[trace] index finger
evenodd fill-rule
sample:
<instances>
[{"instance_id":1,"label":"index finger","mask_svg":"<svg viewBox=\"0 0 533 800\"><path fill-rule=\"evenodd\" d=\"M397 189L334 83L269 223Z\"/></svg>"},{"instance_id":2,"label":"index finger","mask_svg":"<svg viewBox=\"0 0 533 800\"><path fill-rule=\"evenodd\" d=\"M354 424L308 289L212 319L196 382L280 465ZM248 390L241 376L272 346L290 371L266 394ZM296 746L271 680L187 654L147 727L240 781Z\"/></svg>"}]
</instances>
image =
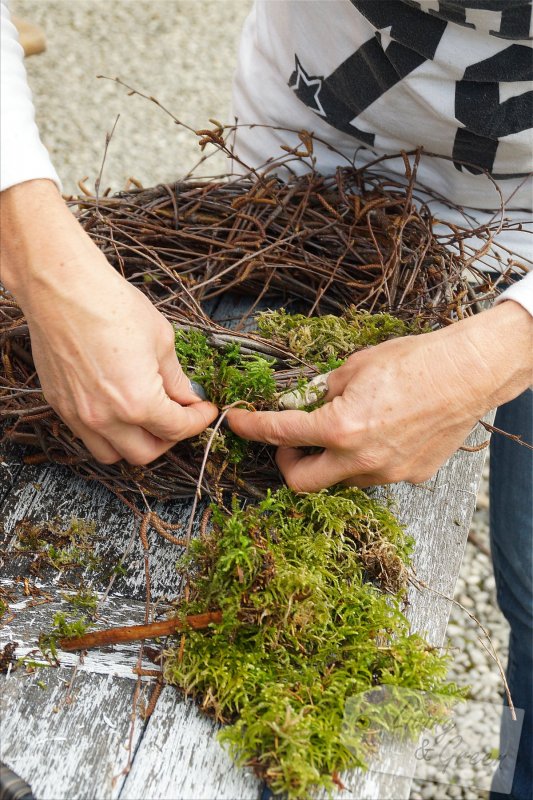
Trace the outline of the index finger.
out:
<instances>
[{"instance_id":1,"label":"index finger","mask_svg":"<svg viewBox=\"0 0 533 800\"><path fill-rule=\"evenodd\" d=\"M233 409L228 412L227 419L232 431L243 438L279 446L313 446L326 447L329 439L325 417L325 406L312 412L299 411L295 410L253 412L242 409Z\"/></svg>"}]
</instances>

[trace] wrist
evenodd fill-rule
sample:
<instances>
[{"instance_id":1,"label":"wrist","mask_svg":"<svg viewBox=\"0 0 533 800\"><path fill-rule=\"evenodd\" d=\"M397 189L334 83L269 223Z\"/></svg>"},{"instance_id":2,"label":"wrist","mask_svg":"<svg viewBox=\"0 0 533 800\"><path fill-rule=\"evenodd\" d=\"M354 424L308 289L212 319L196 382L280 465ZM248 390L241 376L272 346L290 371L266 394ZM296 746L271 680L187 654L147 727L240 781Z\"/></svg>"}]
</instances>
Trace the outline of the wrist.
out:
<instances>
[{"instance_id":1,"label":"wrist","mask_svg":"<svg viewBox=\"0 0 533 800\"><path fill-rule=\"evenodd\" d=\"M464 339L464 346L475 402L479 403L481 414L513 399L527 389L533 382L533 316L519 304L512 300L508 300L451 328L457 327L458 331L463 325Z\"/></svg>"}]
</instances>

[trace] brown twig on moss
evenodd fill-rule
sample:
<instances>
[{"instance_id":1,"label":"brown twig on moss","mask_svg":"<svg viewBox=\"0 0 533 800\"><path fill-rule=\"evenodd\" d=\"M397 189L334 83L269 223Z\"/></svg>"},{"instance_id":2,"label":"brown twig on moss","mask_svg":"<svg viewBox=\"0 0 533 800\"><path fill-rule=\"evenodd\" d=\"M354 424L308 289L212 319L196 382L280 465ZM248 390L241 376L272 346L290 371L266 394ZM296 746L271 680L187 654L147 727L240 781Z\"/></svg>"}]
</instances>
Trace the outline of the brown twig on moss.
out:
<instances>
[{"instance_id":1,"label":"brown twig on moss","mask_svg":"<svg viewBox=\"0 0 533 800\"><path fill-rule=\"evenodd\" d=\"M222 619L221 611L213 611L204 613L187 616L185 621L175 618L160 621L142 625L124 626L91 632L75 638L64 638L59 641L60 648L67 651L85 650L92 648L127 642L138 641L150 638L157 638L161 636L172 635L177 631L186 629L201 630L212 624L220 623Z\"/></svg>"}]
</instances>

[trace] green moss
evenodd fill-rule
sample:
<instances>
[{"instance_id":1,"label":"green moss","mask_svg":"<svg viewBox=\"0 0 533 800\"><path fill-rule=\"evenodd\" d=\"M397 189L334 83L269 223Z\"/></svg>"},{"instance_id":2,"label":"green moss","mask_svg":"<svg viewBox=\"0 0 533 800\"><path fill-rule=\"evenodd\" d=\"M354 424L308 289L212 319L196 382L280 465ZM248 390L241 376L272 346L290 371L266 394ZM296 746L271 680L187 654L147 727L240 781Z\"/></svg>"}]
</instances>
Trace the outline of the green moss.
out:
<instances>
[{"instance_id":1,"label":"green moss","mask_svg":"<svg viewBox=\"0 0 533 800\"><path fill-rule=\"evenodd\" d=\"M77 592L71 593L64 592L61 595L63 599L76 609L85 611L92 614L96 610L98 603L98 596L93 590L87 587L82 587Z\"/></svg>"},{"instance_id":2,"label":"green moss","mask_svg":"<svg viewBox=\"0 0 533 800\"><path fill-rule=\"evenodd\" d=\"M32 563L32 572L38 572L43 566L48 565L59 571L75 569L96 569L99 564L99 560L94 550L94 543L96 526L94 522L73 517L65 529L60 519L38 523L34 523L26 520L18 523L15 530L16 538L15 548L20 552L34 556Z\"/></svg>"},{"instance_id":3,"label":"green moss","mask_svg":"<svg viewBox=\"0 0 533 800\"><path fill-rule=\"evenodd\" d=\"M233 344L219 350L211 346L206 336L199 331L193 329L185 330L177 329L175 333L175 350L182 366L190 378L202 385L209 399L221 408L238 400L252 402L261 406L267 405L275 395L276 389L273 365L273 360L258 355L242 354L238 344Z\"/></svg>"},{"instance_id":4,"label":"green moss","mask_svg":"<svg viewBox=\"0 0 533 800\"><path fill-rule=\"evenodd\" d=\"M341 365L348 354L364 347L375 345L390 338L423 332L422 324L417 322L408 324L385 313L373 314L348 309L342 317L327 315L320 317L306 317L300 314L291 315L283 309L259 313L256 319L260 335L288 348L296 357L294 364L303 361L313 364L320 372L326 372ZM219 349L211 345L207 336L199 330L176 328L175 333L175 351L187 376L199 383L204 389L208 398L220 408L239 400L253 404L257 410L275 408L278 395L275 361L257 354L243 354L238 343ZM241 464L255 448L228 431L220 431L210 450L214 456L218 453L231 464ZM297 374L292 385L285 386L285 391L304 385L308 380ZM316 403L304 409L311 412L322 403ZM205 446L206 436L198 438L198 444Z\"/></svg>"},{"instance_id":5,"label":"green moss","mask_svg":"<svg viewBox=\"0 0 533 800\"><path fill-rule=\"evenodd\" d=\"M39 637L39 646L42 652L45 657L51 656L53 659L57 659L58 652L58 642L63 638L67 638L81 636L90 628L90 624L84 616L80 617L67 617L63 612L56 612L53 618L52 629L47 633L42 633Z\"/></svg>"},{"instance_id":6,"label":"green moss","mask_svg":"<svg viewBox=\"0 0 533 800\"><path fill-rule=\"evenodd\" d=\"M316 365L320 371L328 371L341 365L349 354L368 346L374 346L389 339L424 332L426 329L423 323L416 320L407 323L386 313L371 314L367 312L358 311L352 307L346 310L342 316L326 315L315 317L308 317L301 314L289 314L285 310L261 312L257 318L258 329L261 335L287 347L292 353L307 362Z\"/></svg>"},{"instance_id":7,"label":"green moss","mask_svg":"<svg viewBox=\"0 0 533 800\"><path fill-rule=\"evenodd\" d=\"M390 727L416 734L429 719L441 719L448 704L461 693L455 685L445 683L447 659L410 630L401 608L405 599L407 566L413 545L390 511L358 489L341 488L298 496L285 488L269 495L262 503L241 508L234 502L231 514L213 508L213 531L191 543L190 552L181 565L189 576L190 600L179 609L184 614L221 608L224 620L207 632L189 631L184 651L173 647L166 653L165 678L197 698L200 706L228 724L219 735L239 763L251 765L278 792L286 792L291 797L307 797L312 786L333 787L335 773L348 767L364 766L380 731ZM353 699L381 685L410 692L418 698L399 712L393 692L383 698L377 714L368 703L359 703L354 714ZM428 692L432 702L420 701L420 692Z\"/></svg>"}]
</instances>

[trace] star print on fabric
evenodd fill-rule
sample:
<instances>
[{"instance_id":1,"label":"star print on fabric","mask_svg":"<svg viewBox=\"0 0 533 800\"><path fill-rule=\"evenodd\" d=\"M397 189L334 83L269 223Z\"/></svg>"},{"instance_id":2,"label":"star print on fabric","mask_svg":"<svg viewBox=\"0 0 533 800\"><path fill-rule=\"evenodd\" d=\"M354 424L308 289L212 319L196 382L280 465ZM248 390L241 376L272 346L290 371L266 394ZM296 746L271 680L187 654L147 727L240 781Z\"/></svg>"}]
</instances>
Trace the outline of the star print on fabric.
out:
<instances>
[{"instance_id":1,"label":"star print on fabric","mask_svg":"<svg viewBox=\"0 0 533 800\"><path fill-rule=\"evenodd\" d=\"M323 117L327 116L320 101L319 96L323 82L323 76L309 75L302 66L297 56L295 54L295 69L290 78L288 85L295 93L298 98L313 111Z\"/></svg>"}]
</instances>

